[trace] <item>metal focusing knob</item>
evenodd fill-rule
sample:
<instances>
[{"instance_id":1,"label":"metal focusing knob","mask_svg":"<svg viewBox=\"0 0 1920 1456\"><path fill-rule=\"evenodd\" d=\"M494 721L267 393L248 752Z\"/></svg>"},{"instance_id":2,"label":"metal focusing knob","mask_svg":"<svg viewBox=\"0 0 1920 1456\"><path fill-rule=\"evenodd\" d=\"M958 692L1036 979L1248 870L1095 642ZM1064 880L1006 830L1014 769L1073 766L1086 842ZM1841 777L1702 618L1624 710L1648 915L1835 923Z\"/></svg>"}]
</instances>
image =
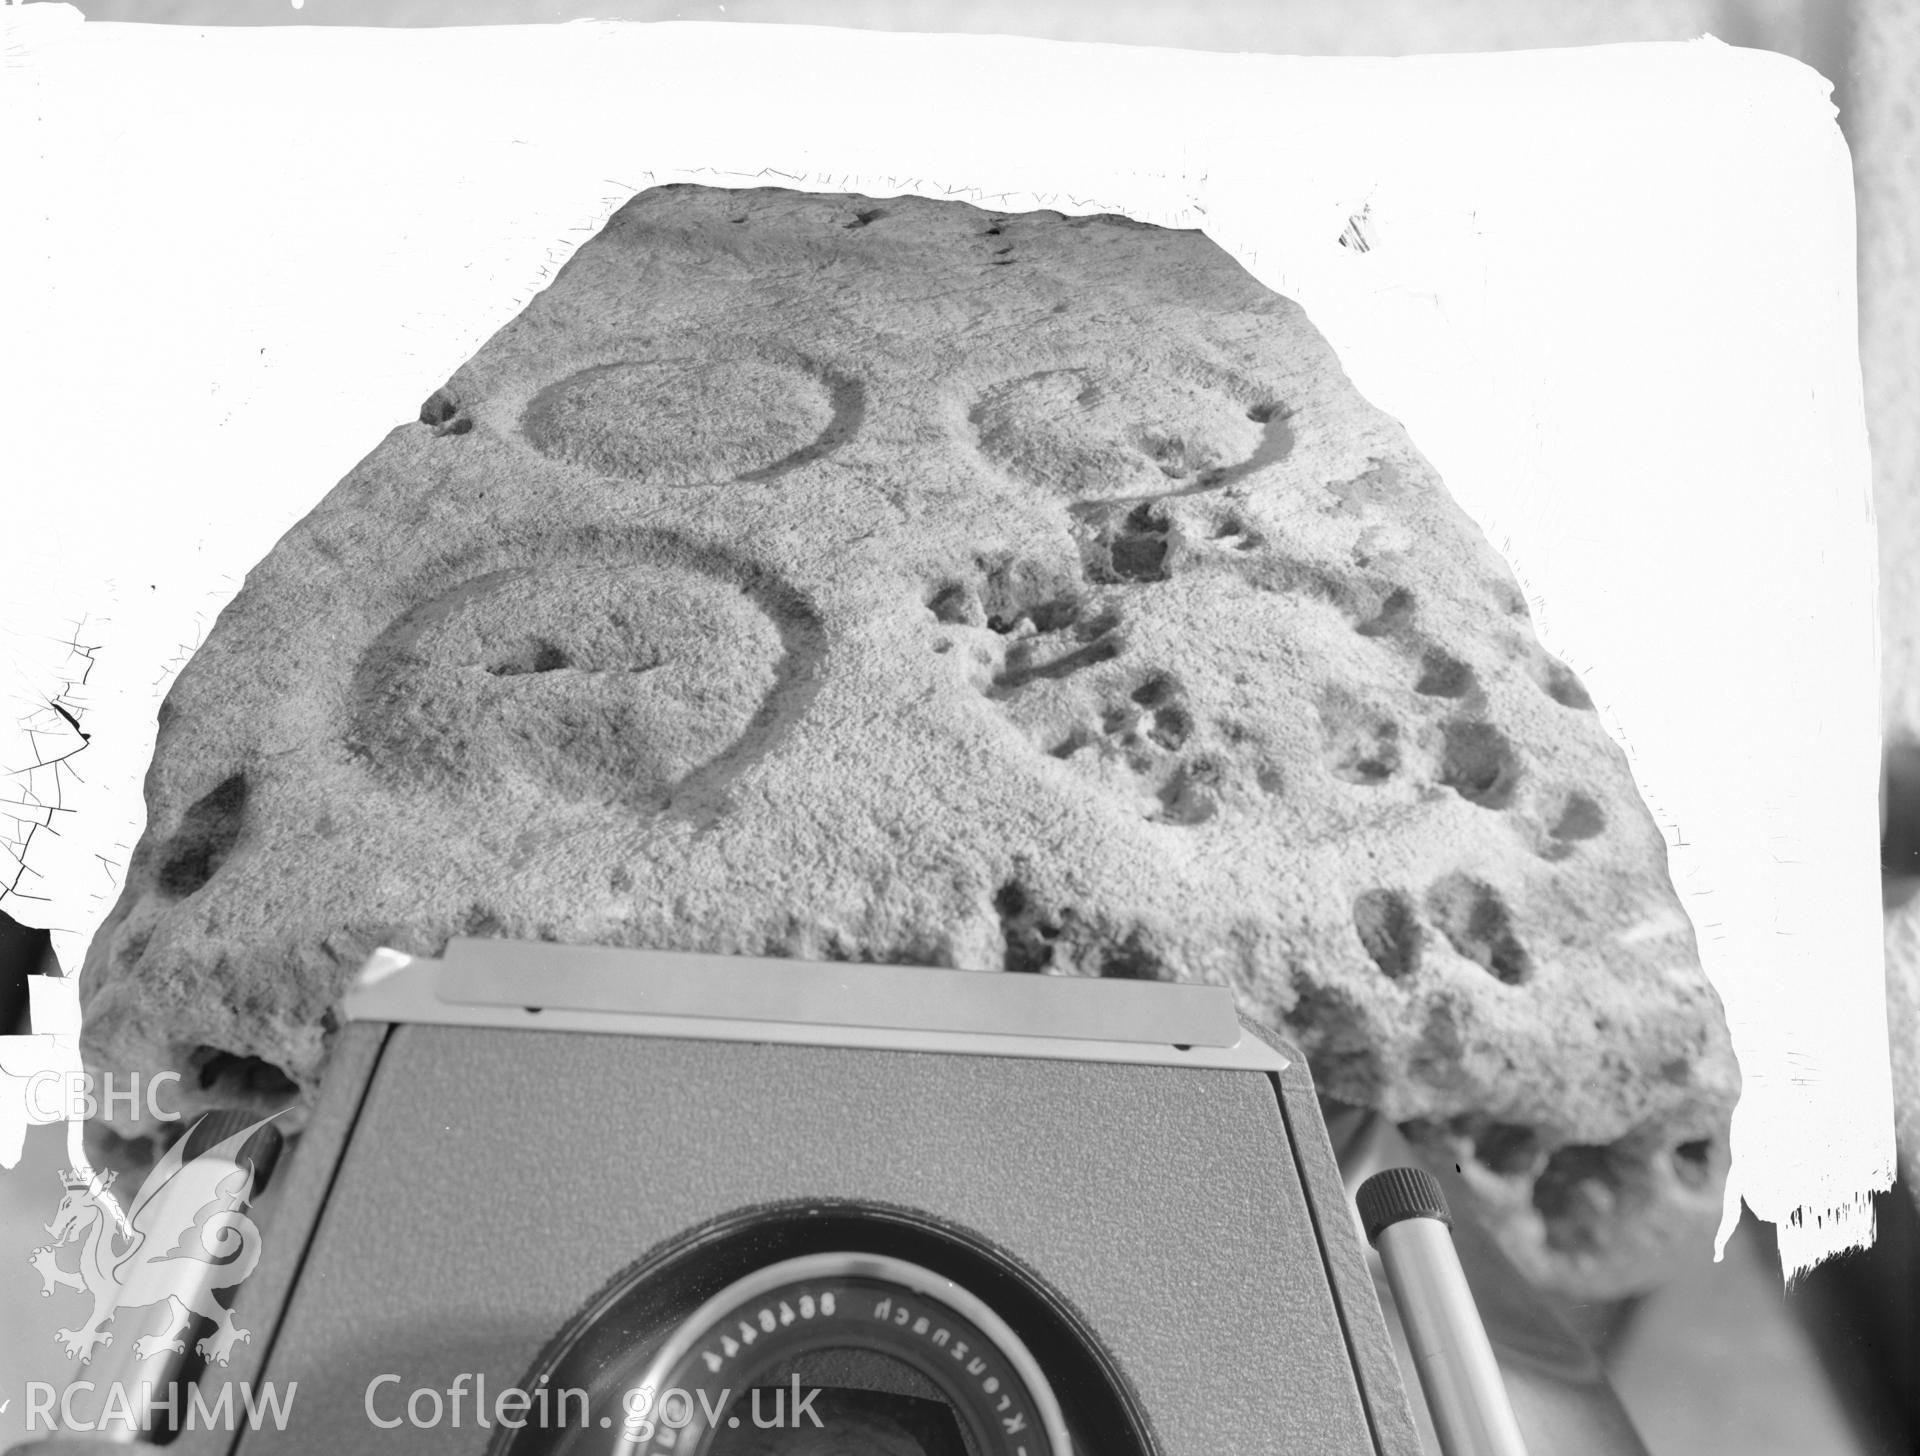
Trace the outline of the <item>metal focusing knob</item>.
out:
<instances>
[{"instance_id":1,"label":"metal focusing knob","mask_svg":"<svg viewBox=\"0 0 1920 1456\"><path fill-rule=\"evenodd\" d=\"M1368 1243L1376 1245L1380 1231L1395 1223L1414 1217L1434 1218L1451 1227L1452 1221L1443 1192L1437 1180L1423 1169L1412 1167L1398 1167L1384 1170L1368 1179L1355 1194Z\"/></svg>"},{"instance_id":2,"label":"metal focusing knob","mask_svg":"<svg viewBox=\"0 0 1920 1456\"><path fill-rule=\"evenodd\" d=\"M1526 1456L1526 1450L1496 1360L1452 1241L1450 1214L1439 1182L1423 1169L1397 1166L1375 1174L1359 1187L1354 1198L1369 1242L1378 1249L1411 1346L1423 1393L1445 1456Z\"/></svg>"}]
</instances>

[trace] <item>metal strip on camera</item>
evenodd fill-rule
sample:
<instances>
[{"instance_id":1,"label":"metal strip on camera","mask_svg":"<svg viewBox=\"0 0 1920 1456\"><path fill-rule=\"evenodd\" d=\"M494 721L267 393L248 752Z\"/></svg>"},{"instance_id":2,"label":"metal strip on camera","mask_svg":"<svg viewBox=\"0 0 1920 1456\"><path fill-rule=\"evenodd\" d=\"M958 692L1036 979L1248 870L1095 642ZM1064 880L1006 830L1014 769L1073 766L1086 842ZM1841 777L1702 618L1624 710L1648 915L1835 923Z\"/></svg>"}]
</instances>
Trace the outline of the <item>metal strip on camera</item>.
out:
<instances>
[{"instance_id":1,"label":"metal strip on camera","mask_svg":"<svg viewBox=\"0 0 1920 1456\"><path fill-rule=\"evenodd\" d=\"M1288 1059L1241 1026L1229 991L1212 986L874 965L458 938L437 961L383 949L374 953L344 1000L348 1020L532 1029L1278 1071Z\"/></svg>"}]
</instances>

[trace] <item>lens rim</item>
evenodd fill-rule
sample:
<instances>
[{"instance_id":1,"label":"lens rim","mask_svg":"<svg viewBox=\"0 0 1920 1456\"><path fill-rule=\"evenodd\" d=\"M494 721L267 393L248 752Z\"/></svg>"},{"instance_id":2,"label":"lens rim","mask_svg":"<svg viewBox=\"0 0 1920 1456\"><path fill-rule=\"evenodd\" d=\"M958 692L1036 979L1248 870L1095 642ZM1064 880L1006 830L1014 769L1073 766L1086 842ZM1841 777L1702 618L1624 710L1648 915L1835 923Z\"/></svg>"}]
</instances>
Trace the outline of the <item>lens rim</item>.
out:
<instances>
[{"instance_id":1,"label":"lens rim","mask_svg":"<svg viewBox=\"0 0 1920 1456\"><path fill-rule=\"evenodd\" d=\"M655 1392L666 1391L668 1378L704 1343L719 1320L758 1298L797 1282L842 1279L868 1279L890 1284L943 1303L979 1329L1006 1360L1025 1387L1050 1448L1033 1456L1072 1456L1073 1450L1063 1411L1042 1368L1015 1331L986 1302L950 1278L903 1259L854 1249L797 1256L753 1271L717 1292L679 1323L641 1375L638 1387ZM614 1456L635 1456L646 1448L623 1432Z\"/></svg>"},{"instance_id":2,"label":"lens rim","mask_svg":"<svg viewBox=\"0 0 1920 1456\"><path fill-rule=\"evenodd\" d=\"M1090 1320L1055 1286L1012 1252L967 1226L923 1209L877 1200L816 1197L782 1199L737 1206L661 1239L610 1277L548 1338L525 1372L519 1387L583 1385L600 1389L607 1367L624 1362L620 1352L663 1340L688 1312L726 1284L776 1260L852 1246L900 1257L951 1276L1002 1311L1034 1349L1044 1347L1045 1365L1077 1451L1096 1450L1108 1456L1161 1456L1166 1449L1138 1391ZM586 1430L528 1425L496 1429L487 1456L575 1456L609 1449L611 1431L593 1445Z\"/></svg>"}]
</instances>

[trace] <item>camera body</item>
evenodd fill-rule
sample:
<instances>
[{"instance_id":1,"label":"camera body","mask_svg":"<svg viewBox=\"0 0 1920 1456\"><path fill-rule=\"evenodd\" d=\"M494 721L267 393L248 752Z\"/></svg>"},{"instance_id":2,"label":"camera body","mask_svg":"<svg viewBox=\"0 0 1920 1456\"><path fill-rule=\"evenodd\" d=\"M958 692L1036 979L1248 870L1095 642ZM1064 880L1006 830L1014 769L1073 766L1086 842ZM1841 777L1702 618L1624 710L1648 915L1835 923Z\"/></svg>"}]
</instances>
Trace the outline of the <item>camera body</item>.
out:
<instances>
[{"instance_id":1,"label":"camera body","mask_svg":"<svg viewBox=\"0 0 1920 1456\"><path fill-rule=\"evenodd\" d=\"M761 1392L832 1383L833 1349L863 1345L878 1363L839 1380L907 1408L920 1396L971 1390L983 1424L950 1449L1188 1456L1224 1451L1416 1456L1420 1448L1359 1239L1302 1059L1236 1013L1224 988L456 939L437 961L378 951L352 990L321 1099L270 1202L260 1264L232 1306L252 1338L200 1382L293 1390L285 1420L179 1432L178 1456L356 1451L496 1453L815 1450L768 1435L709 1409L707 1441L653 1385L676 1339L685 1369L717 1371L757 1337L800 1352L754 1377Z\"/></svg>"}]
</instances>

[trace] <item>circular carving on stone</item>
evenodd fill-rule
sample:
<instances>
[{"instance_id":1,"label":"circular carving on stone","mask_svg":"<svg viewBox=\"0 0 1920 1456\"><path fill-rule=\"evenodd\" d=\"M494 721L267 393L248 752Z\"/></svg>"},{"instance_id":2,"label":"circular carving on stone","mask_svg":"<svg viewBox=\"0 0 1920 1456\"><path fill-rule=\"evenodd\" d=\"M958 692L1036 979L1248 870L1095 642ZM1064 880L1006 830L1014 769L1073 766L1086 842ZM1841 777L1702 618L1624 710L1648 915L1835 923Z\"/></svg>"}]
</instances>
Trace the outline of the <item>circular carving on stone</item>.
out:
<instances>
[{"instance_id":1,"label":"circular carving on stone","mask_svg":"<svg viewBox=\"0 0 1920 1456\"><path fill-rule=\"evenodd\" d=\"M1220 369L1190 361L1171 366L1141 365L1122 360L1042 370L1001 384L981 395L968 412L979 450L990 462L1027 483L1079 501L1159 495L1217 488L1285 458L1294 444L1284 405L1270 394Z\"/></svg>"},{"instance_id":2,"label":"circular carving on stone","mask_svg":"<svg viewBox=\"0 0 1920 1456\"><path fill-rule=\"evenodd\" d=\"M798 595L705 553L655 549L625 560L549 560L477 573L429 596L399 616L363 654L353 684L348 749L382 778L402 788L464 797L483 789L495 798L520 787L545 797L658 812L690 777L763 753L781 729L773 699L782 683L816 656L818 625Z\"/></svg>"},{"instance_id":3,"label":"circular carving on stone","mask_svg":"<svg viewBox=\"0 0 1920 1456\"><path fill-rule=\"evenodd\" d=\"M542 454L593 472L654 485L700 485L763 476L823 454L850 433L848 415L857 402L856 387L795 363L749 355L714 357L706 354L626 361L581 370L546 387L531 400L522 416L521 433Z\"/></svg>"}]
</instances>

